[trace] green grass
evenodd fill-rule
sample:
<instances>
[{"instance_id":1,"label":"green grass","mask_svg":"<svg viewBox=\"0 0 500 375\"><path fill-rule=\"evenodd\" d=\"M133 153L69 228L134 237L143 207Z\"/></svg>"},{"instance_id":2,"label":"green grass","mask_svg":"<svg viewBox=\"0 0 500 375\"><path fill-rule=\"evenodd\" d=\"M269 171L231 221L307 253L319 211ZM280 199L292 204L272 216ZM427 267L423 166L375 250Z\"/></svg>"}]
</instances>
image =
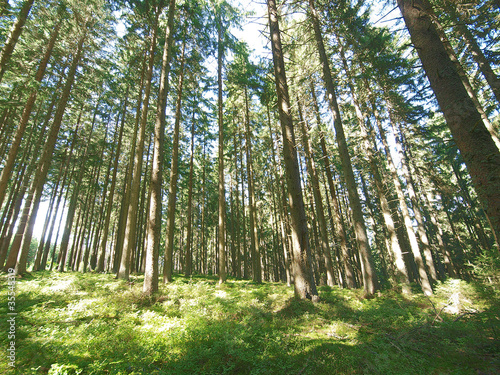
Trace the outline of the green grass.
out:
<instances>
[{"instance_id":1,"label":"green grass","mask_svg":"<svg viewBox=\"0 0 500 375\"><path fill-rule=\"evenodd\" d=\"M254 284L250 282L231 280L221 287L217 287L217 279L208 277L176 278L172 284L160 286L160 291L153 299L145 298L141 293L142 277L133 276L131 283L115 280L112 275L45 272L26 276L17 282L16 309L16 369L10 369L4 349L0 359L0 373L11 374L312 374L500 374L500 305L495 290L453 279L436 287L436 295L428 298L420 294L402 295L389 290L370 300L362 299L362 291L320 287L321 303L314 304L293 299L293 289L277 283ZM7 312L6 276L1 276L0 316L5 317ZM0 323L0 341L3 349L7 347L8 324L5 318Z\"/></svg>"}]
</instances>

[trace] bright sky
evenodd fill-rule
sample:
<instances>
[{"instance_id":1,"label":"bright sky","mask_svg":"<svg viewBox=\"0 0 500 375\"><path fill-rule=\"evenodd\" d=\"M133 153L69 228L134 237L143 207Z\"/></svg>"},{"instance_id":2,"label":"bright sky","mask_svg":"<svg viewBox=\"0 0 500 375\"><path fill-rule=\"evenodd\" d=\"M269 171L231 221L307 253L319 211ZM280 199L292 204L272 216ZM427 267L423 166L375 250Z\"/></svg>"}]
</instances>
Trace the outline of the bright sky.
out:
<instances>
[{"instance_id":1,"label":"bright sky","mask_svg":"<svg viewBox=\"0 0 500 375\"><path fill-rule=\"evenodd\" d=\"M251 50L253 49L257 55L263 55L266 53L266 49L267 42L266 33L269 33L267 25L267 7L263 2L253 1L242 2L242 1L235 0L232 1L233 5L244 12L253 12L254 14L248 17L246 23L242 23L242 30L233 30L233 34L239 39L245 41L249 46Z\"/></svg>"}]
</instances>

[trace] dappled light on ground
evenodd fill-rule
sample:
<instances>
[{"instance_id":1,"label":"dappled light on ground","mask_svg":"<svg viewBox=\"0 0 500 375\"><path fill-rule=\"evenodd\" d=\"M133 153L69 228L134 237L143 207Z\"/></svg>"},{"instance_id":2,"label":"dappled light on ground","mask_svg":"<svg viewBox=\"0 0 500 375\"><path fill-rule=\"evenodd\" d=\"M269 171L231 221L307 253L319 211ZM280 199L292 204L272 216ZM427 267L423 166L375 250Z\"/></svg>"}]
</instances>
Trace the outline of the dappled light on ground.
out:
<instances>
[{"instance_id":1,"label":"dappled light on ground","mask_svg":"<svg viewBox=\"0 0 500 375\"><path fill-rule=\"evenodd\" d=\"M217 280L208 277L176 278L174 282L160 287L160 292L151 299L141 294L142 277L133 276L131 282L117 281L110 275L45 272L19 279L17 287L17 348L16 371L10 371L4 358L0 362L0 372L18 374L430 374L494 374L500 370L498 334L500 330L498 300L494 291L458 280L452 280L437 286L435 296L429 298L419 294L405 296L389 290L370 300L362 299L362 291L320 287L321 303L293 299L293 289L278 283L255 284L247 281L229 280L226 285L218 286ZM6 297L3 293L0 310L7 306ZM1 327L6 331L6 323L2 320Z\"/></svg>"}]
</instances>

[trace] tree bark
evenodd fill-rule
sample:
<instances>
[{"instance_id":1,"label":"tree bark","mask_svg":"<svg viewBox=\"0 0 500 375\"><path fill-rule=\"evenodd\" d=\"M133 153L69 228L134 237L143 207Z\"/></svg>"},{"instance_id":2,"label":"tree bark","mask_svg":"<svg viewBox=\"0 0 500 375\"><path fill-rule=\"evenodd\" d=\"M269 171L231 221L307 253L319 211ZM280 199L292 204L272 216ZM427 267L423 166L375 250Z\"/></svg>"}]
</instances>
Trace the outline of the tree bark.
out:
<instances>
[{"instance_id":1,"label":"tree bark","mask_svg":"<svg viewBox=\"0 0 500 375\"><path fill-rule=\"evenodd\" d=\"M89 148L90 141L86 147L81 159L81 164L73 191L68 209L61 241L59 253L59 264L58 268L59 272L64 272L66 264L66 260L70 237L77 206L78 198L80 191L82 181L86 169L83 167L87 159ZM70 251L69 261L71 266L72 258L72 254ZM90 133L89 140L93 132L93 127Z\"/></svg>"},{"instance_id":2,"label":"tree bark","mask_svg":"<svg viewBox=\"0 0 500 375\"><path fill-rule=\"evenodd\" d=\"M447 37L444 29L435 16L432 20L436 31L451 61L452 61L465 89L470 97L480 115L485 126L489 132L498 149L500 149L500 141L495 130L483 108L470 82L467 74L456 55L455 51Z\"/></svg>"},{"instance_id":3,"label":"tree bark","mask_svg":"<svg viewBox=\"0 0 500 375\"><path fill-rule=\"evenodd\" d=\"M185 276L187 277L191 276L192 272L192 241L191 239L193 230L192 225L192 208L194 176L194 149L195 127L194 110L193 112L193 117L191 125L191 150L189 168L189 178L187 210L187 237L185 249Z\"/></svg>"},{"instance_id":4,"label":"tree bark","mask_svg":"<svg viewBox=\"0 0 500 375\"><path fill-rule=\"evenodd\" d=\"M473 58L491 89L498 103L500 104L500 79L493 70L490 63L479 46L474 36L467 26L463 16L457 12L455 6L449 8L458 21L455 25L455 28L462 37L462 42L463 40L470 51Z\"/></svg>"},{"instance_id":5,"label":"tree bark","mask_svg":"<svg viewBox=\"0 0 500 375\"><path fill-rule=\"evenodd\" d=\"M453 137L461 153L470 174L480 202L486 213L497 243L500 249L500 152L494 142L473 102L464 87L454 65L447 53L432 21L434 15L431 5L428 0L398 0L398 4L413 42L435 95L450 129Z\"/></svg>"},{"instance_id":6,"label":"tree bark","mask_svg":"<svg viewBox=\"0 0 500 375\"><path fill-rule=\"evenodd\" d=\"M29 221L25 232L23 236L23 245L16 266L16 274L22 274L26 272L26 264L30 245L37 213L46 177L51 163L51 159L62 122L63 117L70 94L75 78L77 69L83 54L83 45L86 39L86 32L80 37L77 47L60 100L57 107L53 122L48 135L41 158L38 165L32 185L32 195L34 196L33 205L29 215Z\"/></svg>"},{"instance_id":7,"label":"tree bark","mask_svg":"<svg viewBox=\"0 0 500 375\"><path fill-rule=\"evenodd\" d=\"M5 72L9 61L19 38L22 32L22 29L27 20L29 13L34 2L34 0L28 0L23 3L17 19L13 24L10 31L9 35L0 54L0 83L2 80Z\"/></svg>"},{"instance_id":8,"label":"tree bark","mask_svg":"<svg viewBox=\"0 0 500 375\"><path fill-rule=\"evenodd\" d=\"M117 172L121 149L123 133L126 119L129 91L129 86L127 86L124 102L121 121L117 144L113 166L113 174L112 172L110 191L108 198L108 205L106 209L106 215L104 221L103 232L98 255L96 270L99 273L104 271L104 263L106 250L106 246L108 239L109 228L114 198L116 183Z\"/></svg>"},{"instance_id":9,"label":"tree bark","mask_svg":"<svg viewBox=\"0 0 500 375\"><path fill-rule=\"evenodd\" d=\"M132 182L130 188L130 202L128 206L127 218L123 246L121 254L120 266L118 271L117 278L128 280L130 272L130 258L136 242L137 222L137 207L139 203L140 183L141 180L145 138L145 132L147 124L147 119L152 80L157 33L158 18L162 8L157 7L155 11L155 18L151 30L152 34L149 49L149 59L146 77L146 82L144 96L141 109L141 117L140 126L135 153L132 176Z\"/></svg>"},{"instance_id":10,"label":"tree bark","mask_svg":"<svg viewBox=\"0 0 500 375\"><path fill-rule=\"evenodd\" d=\"M224 136L223 101L223 87L222 76L224 52L223 37L223 32L222 17L219 12L217 30L218 34L218 47L217 64L218 68L217 72L218 92L218 131L219 135L218 146L218 244L219 266L219 284L226 282L226 260L225 243L226 221L225 192L224 169Z\"/></svg>"},{"instance_id":11,"label":"tree bark","mask_svg":"<svg viewBox=\"0 0 500 375\"><path fill-rule=\"evenodd\" d=\"M41 82L45 73L47 65L57 38L58 36L60 26L60 22L55 25L50 38L44 55L39 65L35 78L37 87L33 89L27 100L17 128L8 154L3 167L0 177L0 208L2 205L9 180L11 175L23 136L34 106L38 91L38 86Z\"/></svg>"},{"instance_id":12,"label":"tree bark","mask_svg":"<svg viewBox=\"0 0 500 375\"><path fill-rule=\"evenodd\" d=\"M307 163L307 167L311 181L311 186L313 191L313 195L315 206L316 217L319 225L320 242L321 252L323 256L327 280L327 285L333 287L335 284L335 279L333 266L326 222L323 203L323 198L321 193L318 174L314 160L311 141L308 133L309 129L302 113L302 107L300 101L298 106L301 130L302 130L302 141Z\"/></svg>"},{"instance_id":13,"label":"tree bark","mask_svg":"<svg viewBox=\"0 0 500 375\"><path fill-rule=\"evenodd\" d=\"M166 231L167 230L165 248L165 262L163 272L163 282L165 283L173 281L172 275L174 266L173 250L174 250L175 217L175 213L177 200L178 168L179 156L179 139L181 115L182 103L182 97L184 74L184 59L185 45L184 43L182 52L180 74L178 84L176 106L173 140L171 162L168 201Z\"/></svg>"},{"instance_id":14,"label":"tree bark","mask_svg":"<svg viewBox=\"0 0 500 375\"><path fill-rule=\"evenodd\" d=\"M162 66L154 133L153 160L150 185L150 192L149 211L147 223L147 239L145 275L143 287L143 292L147 295L151 295L158 290L158 263L161 231L162 184L163 170L163 157L165 125L165 114L167 97L169 89L169 82L170 62L172 55L173 33L173 27L175 11L175 0L169 0L168 17L162 61Z\"/></svg>"},{"instance_id":15,"label":"tree bark","mask_svg":"<svg viewBox=\"0 0 500 375\"><path fill-rule=\"evenodd\" d=\"M348 81L348 86L352 95L357 120L359 125L364 146L364 152L368 155L368 160L375 184L376 191L379 199L383 217L389 238L391 252L396 268L395 276L396 282L402 284L404 293L410 293L409 280L407 271L404 262L401 247L398 240L395 225L395 220L393 219L381 174L378 166L379 164L375 156L378 152L376 144L371 146L368 132L370 131L365 124L364 116L361 110L359 102L352 80L352 76L343 50L341 46L340 53L344 69L346 73ZM374 139L373 131L371 135Z\"/></svg>"},{"instance_id":16,"label":"tree bark","mask_svg":"<svg viewBox=\"0 0 500 375\"><path fill-rule=\"evenodd\" d=\"M331 73L320 27L318 14L314 6L314 0L309 0L309 8L319 55L322 67L324 80L329 103L334 119L334 125L339 152L349 197L349 201L351 208L354 227L357 241L363 279L364 291L367 297L373 296L378 287L378 283L368 239L360 200L355 180L352 166L343 127L335 92L335 88Z\"/></svg>"},{"instance_id":17,"label":"tree bark","mask_svg":"<svg viewBox=\"0 0 500 375\"><path fill-rule=\"evenodd\" d=\"M286 196L283 187L283 178L282 173L276 153L274 149L274 140L273 129L271 125L271 117L268 103L266 107L267 111L267 115L269 131L271 141L272 159L276 169L275 172L275 180L279 188L277 193L278 199L278 208L280 219L280 229L282 241L282 248L284 264L287 286L291 286L292 282L289 252L289 246L287 226L285 211L286 209Z\"/></svg>"},{"instance_id":18,"label":"tree bark","mask_svg":"<svg viewBox=\"0 0 500 375\"><path fill-rule=\"evenodd\" d=\"M278 13L275 0L267 0L270 32L278 105L279 116L282 129L283 145L283 154L285 165L285 170L288 192L288 201L291 217L291 232L293 251L292 265L294 280L294 289L296 297L303 299L319 300L313 276L306 218L296 147L293 122L291 114L288 87L286 79L285 67L278 18Z\"/></svg>"},{"instance_id":19,"label":"tree bark","mask_svg":"<svg viewBox=\"0 0 500 375\"><path fill-rule=\"evenodd\" d=\"M250 125L250 119L247 86L244 90L245 104L245 131L247 170L248 200L249 198L250 230L251 247L252 269L252 280L257 283L262 283L261 256L258 244L257 219L257 213L255 197L255 193L252 152Z\"/></svg>"},{"instance_id":20,"label":"tree bark","mask_svg":"<svg viewBox=\"0 0 500 375\"><path fill-rule=\"evenodd\" d=\"M347 245L347 237L345 227L345 223L342 216L333 180L330 163L325 140L325 135L322 129L322 125L319 111L319 107L313 83L311 81L311 93L316 116L316 120L320 129L320 142L324 167L326 173L330 195L331 195L334 212L333 218L340 241L340 246L345 277L345 285L349 288L355 288L356 284L354 276L354 271L350 260L349 251Z\"/></svg>"}]
</instances>

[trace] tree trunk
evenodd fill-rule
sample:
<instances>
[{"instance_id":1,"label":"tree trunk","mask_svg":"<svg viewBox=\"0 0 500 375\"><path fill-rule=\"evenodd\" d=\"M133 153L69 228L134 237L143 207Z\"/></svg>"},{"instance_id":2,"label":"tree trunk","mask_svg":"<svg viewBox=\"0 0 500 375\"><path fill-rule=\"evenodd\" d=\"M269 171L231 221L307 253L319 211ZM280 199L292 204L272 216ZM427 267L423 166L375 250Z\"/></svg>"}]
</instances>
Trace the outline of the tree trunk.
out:
<instances>
[{"instance_id":1,"label":"tree trunk","mask_svg":"<svg viewBox=\"0 0 500 375\"><path fill-rule=\"evenodd\" d=\"M309 0L310 13L313 24L316 42L323 71L323 77L331 110L334 118L334 125L339 152L347 187L355 232L357 241L363 279L364 291L367 297L373 296L378 287L378 283L373 262L371 251L368 240L361 204L354 177L353 170L347 145L343 129L342 121L335 93L335 89L321 32L318 15L314 5L314 0Z\"/></svg>"},{"instance_id":2,"label":"tree trunk","mask_svg":"<svg viewBox=\"0 0 500 375\"><path fill-rule=\"evenodd\" d=\"M441 249L447 273L451 278L456 278L457 276L454 264L449 247L447 243L443 238L443 231L440 224L438 223L438 219L434 207L430 204L433 200L433 194L431 191L427 191L426 196L426 201L430 211L431 222L437 231L436 235L438 243L439 248Z\"/></svg>"},{"instance_id":3,"label":"tree trunk","mask_svg":"<svg viewBox=\"0 0 500 375\"><path fill-rule=\"evenodd\" d=\"M498 246L500 246L500 152L485 126L479 113L464 87L454 65L447 53L432 21L434 16L431 5L428 0L398 0L398 4L413 42L435 95L457 145L467 166L480 201L487 215Z\"/></svg>"},{"instance_id":4,"label":"tree trunk","mask_svg":"<svg viewBox=\"0 0 500 375\"><path fill-rule=\"evenodd\" d=\"M145 83L145 79L147 67L147 51L145 51L142 62L139 88L134 125L132 132L132 137L128 162L126 167L125 176L123 184L123 194L121 202L119 218L117 225L118 226L116 235L112 269L113 273L117 273L118 272L121 259L127 226L128 210L130 205L130 201L132 178L137 140L139 125L141 121L141 115L143 92Z\"/></svg>"},{"instance_id":5,"label":"tree trunk","mask_svg":"<svg viewBox=\"0 0 500 375\"><path fill-rule=\"evenodd\" d=\"M288 192L288 201L291 217L291 234L293 246L293 256L292 265L294 280L294 287L296 298L305 299L320 300L318 295L313 277L306 218L296 147L293 123L290 107L290 102L286 77L284 59L278 20L278 13L275 0L267 0L270 29L270 33L274 67L279 116L282 129L283 145L283 153Z\"/></svg>"},{"instance_id":6,"label":"tree trunk","mask_svg":"<svg viewBox=\"0 0 500 375\"><path fill-rule=\"evenodd\" d=\"M19 124L17 128L8 154L0 176L0 208L2 205L9 180L11 175L23 136L34 106L38 91L38 86L31 93L26 102ZM39 85L42 80L46 70L47 65L57 38L60 26L60 22L58 22L53 30L44 55L39 65L35 78L36 84Z\"/></svg>"},{"instance_id":7,"label":"tree trunk","mask_svg":"<svg viewBox=\"0 0 500 375\"><path fill-rule=\"evenodd\" d=\"M237 138L237 130L235 130L233 136L234 157L235 187L235 218L234 228L236 247L236 263L234 266L236 272L235 274L236 278L240 279L242 275L241 270L241 247L240 226L241 220L239 196L239 177L238 175L240 171L238 166L239 152Z\"/></svg>"},{"instance_id":8,"label":"tree trunk","mask_svg":"<svg viewBox=\"0 0 500 375\"><path fill-rule=\"evenodd\" d=\"M458 20L454 27L462 37L462 41L464 41L468 48L474 60L477 64L486 81L490 87L498 103L500 104L500 78L496 75L491 66L490 63L479 46L472 33L467 26L462 16L458 13L456 13L455 7L451 8Z\"/></svg>"},{"instance_id":9,"label":"tree trunk","mask_svg":"<svg viewBox=\"0 0 500 375\"><path fill-rule=\"evenodd\" d=\"M2 229L0 237L0 268L2 268L7 255L8 250L15 226L21 207L24 196L31 180L33 171L36 167L36 162L39 156L39 151L44 140L48 122L49 122L52 115L53 106L55 105L55 94L51 103L50 103L48 111L39 133L37 134L36 126L32 128L26 143L28 147L24 150L22 158L19 163L20 166L15 184L13 185L2 216ZM34 145L31 141L32 137L36 135L38 139Z\"/></svg>"},{"instance_id":10,"label":"tree trunk","mask_svg":"<svg viewBox=\"0 0 500 375\"><path fill-rule=\"evenodd\" d=\"M61 161L61 165L56 183L51 193L51 197L49 201L49 208L46 213L42 233L38 245L34 262L32 269L34 271L38 270L41 263L45 241L47 241L47 231L49 227L51 221L51 217L57 215L57 211L54 213L55 201L58 194L57 194L61 180L65 174L63 169L65 168L65 163L62 162L66 157L66 151Z\"/></svg>"},{"instance_id":11,"label":"tree trunk","mask_svg":"<svg viewBox=\"0 0 500 375\"><path fill-rule=\"evenodd\" d=\"M187 210L187 237L185 249L185 276L187 277L191 276L192 272L192 250L191 245L192 229L192 209L194 174L194 142L195 132L194 121L195 123L194 114L193 110L193 117L191 125L191 151L189 167L189 178Z\"/></svg>"},{"instance_id":12,"label":"tree trunk","mask_svg":"<svg viewBox=\"0 0 500 375\"><path fill-rule=\"evenodd\" d=\"M155 13L155 18L151 30L152 34L149 49L149 59L146 77L146 83L143 101L142 102L140 128L135 153L132 176L132 182L130 188L130 202L128 206L127 218L123 246L121 253L120 267L118 271L117 278L127 280L129 279L130 269L130 259L136 242L137 222L137 207L139 203L140 183L141 180L145 138L145 130L146 130L153 71L155 50L156 46L158 20L161 8L157 7Z\"/></svg>"},{"instance_id":13,"label":"tree trunk","mask_svg":"<svg viewBox=\"0 0 500 375\"><path fill-rule=\"evenodd\" d=\"M217 64L218 68L217 72L218 92L218 130L219 134L218 151L218 243L219 265L219 284L226 282L226 260L225 243L226 221L225 194L224 167L224 132L223 109L223 88L222 75L224 54L222 17L219 12L218 19L218 49Z\"/></svg>"},{"instance_id":14,"label":"tree trunk","mask_svg":"<svg viewBox=\"0 0 500 375\"><path fill-rule=\"evenodd\" d=\"M168 201L166 231L167 231L165 247L165 263L163 271L163 282L165 283L173 281L172 274L174 266L173 261L174 240L175 226L175 214L177 199L178 167L179 159L179 139L181 115L182 103L182 95L184 75L184 60L185 44L184 42L182 51L180 72L178 84L176 106L174 130L173 138L170 175Z\"/></svg>"},{"instance_id":15,"label":"tree trunk","mask_svg":"<svg viewBox=\"0 0 500 375\"><path fill-rule=\"evenodd\" d=\"M280 230L282 241L282 249L286 280L288 286L291 286L292 283L290 271L289 246L287 227L285 211L286 209L286 199L285 194L279 194L283 191L284 193L283 185L283 178L278 159L274 147L275 142L271 122L271 118L269 104L266 105L269 131L271 142L272 158L275 168L274 174L276 183L279 188L276 193L278 200L278 208L280 220Z\"/></svg>"},{"instance_id":16,"label":"tree trunk","mask_svg":"<svg viewBox=\"0 0 500 375\"><path fill-rule=\"evenodd\" d=\"M34 2L34 0L28 0L23 3L17 19L13 24L10 30L9 35L0 54L0 83L2 80L5 72L9 61L13 52L17 42L22 32L22 29L27 20L29 13Z\"/></svg>"},{"instance_id":17,"label":"tree trunk","mask_svg":"<svg viewBox=\"0 0 500 375\"><path fill-rule=\"evenodd\" d=\"M500 141L495 130L477 97L477 95L470 82L467 74L456 55L454 50L446 35L444 29L435 16L432 20L436 31L450 59L454 65L457 72L462 82L463 86L472 100L483 121L485 126L489 132L498 149L500 149Z\"/></svg>"},{"instance_id":18,"label":"tree trunk","mask_svg":"<svg viewBox=\"0 0 500 375\"><path fill-rule=\"evenodd\" d=\"M319 236L321 251L323 256L327 280L327 285L333 287L335 284L335 278L329 243L328 233L323 204L323 199L320 188L319 179L313 155L311 140L308 133L309 129L302 113L302 108L299 101L298 107L300 122L302 133L302 141L307 163L307 168L309 172L315 205L316 216L319 226Z\"/></svg>"},{"instance_id":19,"label":"tree trunk","mask_svg":"<svg viewBox=\"0 0 500 375\"><path fill-rule=\"evenodd\" d=\"M344 267L345 281L347 288L356 288L356 283L354 277L354 271L350 260L348 247L347 246L347 238L344 221L340 211L340 208L333 180L329 158L326 145L324 132L321 130L322 126L319 110L319 107L313 83L311 81L311 93L316 116L316 120L320 129L320 143L322 151L322 157L327 178L331 198L334 210L333 220L340 240L340 246L342 257L342 263Z\"/></svg>"},{"instance_id":20,"label":"tree trunk","mask_svg":"<svg viewBox=\"0 0 500 375\"><path fill-rule=\"evenodd\" d=\"M390 173L392 177L399 202L399 206L403 217L404 226L410 243L410 247L416 264L420 280L419 282L425 295L432 295L432 287L424 264L415 232L412 223L408 207L395 165L391 155L386 135L380 120L378 112L373 101L372 102L372 108L379 133L384 149Z\"/></svg>"},{"instance_id":21,"label":"tree trunk","mask_svg":"<svg viewBox=\"0 0 500 375\"><path fill-rule=\"evenodd\" d=\"M78 41L77 49L73 59L63 91L55 113L53 123L50 129L43 151L42 155L37 168L32 186L32 194L34 195L33 206L29 218L29 222L23 237L23 246L17 262L16 269L16 274L22 274L26 272L26 264L30 245L37 213L46 177L51 163L51 159L62 122L63 117L72 87L74 82L77 69L83 54L83 47L86 37L85 31Z\"/></svg>"},{"instance_id":22,"label":"tree trunk","mask_svg":"<svg viewBox=\"0 0 500 375\"><path fill-rule=\"evenodd\" d=\"M74 186L73 191L68 209L64 227L63 234L61 241L59 253L59 266L58 268L59 272L64 272L66 261L67 252L69 245L69 241L73 224L74 218L76 211L79 193L84 174L86 170L83 166L84 166L87 159L89 148L90 142L89 142L81 158L81 163L77 178L75 188ZM93 128L92 128L89 137L90 141L93 132ZM69 262L72 262L72 255L70 252ZM68 189L69 192L69 186Z\"/></svg>"},{"instance_id":23,"label":"tree trunk","mask_svg":"<svg viewBox=\"0 0 500 375\"><path fill-rule=\"evenodd\" d=\"M250 119L247 88L246 86L244 91L245 103L245 134L246 146L247 174L248 196L249 200L250 226L251 251L252 265L252 280L257 283L262 283L261 256L260 251L258 246L259 242L257 228L257 213L255 197L252 151L250 125Z\"/></svg>"},{"instance_id":24,"label":"tree trunk","mask_svg":"<svg viewBox=\"0 0 500 375\"><path fill-rule=\"evenodd\" d=\"M53 233L58 214L61 201L64 194L64 186L66 186L66 179L68 175L69 169L69 161L70 161L73 149L71 149L68 154L68 159L66 163L65 170L62 183L61 184L61 190L57 198L54 209L55 213L52 217L46 241L44 246L43 255L41 261L40 266L38 270L42 271L46 269L46 265L52 241ZM71 175L67 185L70 186L71 182ZM56 246L57 237L55 242L54 240L54 247ZM75 143L73 138L72 147ZM63 215L61 212L61 220Z\"/></svg>"},{"instance_id":25,"label":"tree trunk","mask_svg":"<svg viewBox=\"0 0 500 375\"><path fill-rule=\"evenodd\" d=\"M424 221L419 202L416 193L412 175L409 169L409 159L404 147L404 142L403 135L400 128L399 142L396 142L396 146L400 155L402 169L403 175L406 181L408 194L410 199L417 224L417 229L422 247L422 250L425 257L425 260L430 277L435 281L437 281L437 275L428 237L424 225ZM395 124L391 122L394 133L396 133ZM398 127L402 127L400 123ZM397 136L395 140L399 140Z\"/></svg>"},{"instance_id":26,"label":"tree trunk","mask_svg":"<svg viewBox=\"0 0 500 375\"><path fill-rule=\"evenodd\" d=\"M169 89L169 83L170 61L172 56L173 32L173 27L175 11L175 0L169 0L168 17L162 61L162 67L154 133L153 160L150 185L150 192L149 211L147 223L147 236L146 265L143 292L147 295L151 295L158 290L158 264L161 230L162 185L163 169L163 158L165 123L165 116L166 102Z\"/></svg>"},{"instance_id":27,"label":"tree trunk","mask_svg":"<svg viewBox=\"0 0 500 375\"><path fill-rule=\"evenodd\" d=\"M118 137L118 141L113 164L113 172L111 180L110 192L108 198L108 205L106 209L106 215L104 221L102 238L98 255L96 270L98 273L104 271L104 264L110 221L114 198L118 166L121 150L123 133L126 121L126 117L129 91L129 86L127 86L124 102L120 128Z\"/></svg>"}]
</instances>

